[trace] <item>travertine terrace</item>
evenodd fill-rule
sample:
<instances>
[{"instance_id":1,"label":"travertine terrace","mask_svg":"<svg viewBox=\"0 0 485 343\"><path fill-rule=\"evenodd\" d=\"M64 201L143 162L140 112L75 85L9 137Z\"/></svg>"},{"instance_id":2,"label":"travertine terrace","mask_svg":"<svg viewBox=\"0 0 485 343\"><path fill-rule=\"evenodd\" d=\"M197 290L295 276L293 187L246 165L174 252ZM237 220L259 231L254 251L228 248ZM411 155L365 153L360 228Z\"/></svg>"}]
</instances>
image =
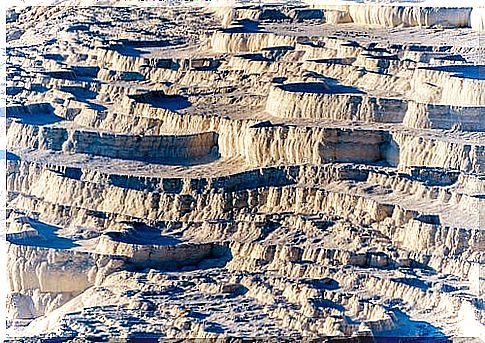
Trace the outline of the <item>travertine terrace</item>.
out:
<instances>
[{"instance_id":1,"label":"travertine terrace","mask_svg":"<svg viewBox=\"0 0 485 343\"><path fill-rule=\"evenodd\" d=\"M479 8L445 9L413 7L354 5L312 6L278 6L194 7L73 7L63 6L11 8L7 14L7 157L8 333L10 337L159 338L281 337L295 339L329 336L423 336L484 337L485 309L483 293L485 173L485 71L479 39L484 26L485 11Z\"/></svg>"}]
</instances>

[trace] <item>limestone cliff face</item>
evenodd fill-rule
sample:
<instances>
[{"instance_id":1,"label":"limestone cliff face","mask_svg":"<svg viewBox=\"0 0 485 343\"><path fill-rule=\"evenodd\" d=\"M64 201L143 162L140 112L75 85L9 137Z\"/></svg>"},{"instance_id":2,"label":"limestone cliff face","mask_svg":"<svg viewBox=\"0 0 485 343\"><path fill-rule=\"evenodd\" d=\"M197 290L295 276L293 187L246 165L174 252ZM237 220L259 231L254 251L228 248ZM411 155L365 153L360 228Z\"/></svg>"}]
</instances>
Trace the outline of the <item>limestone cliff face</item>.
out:
<instances>
[{"instance_id":1,"label":"limestone cliff face","mask_svg":"<svg viewBox=\"0 0 485 343\"><path fill-rule=\"evenodd\" d=\"M431 7L403 6L355 5L349 5L348 11L354 23L369 25L376 25L388 27L405 26L424 26L428 27L440 25L446 27L470 27L470 18L471 8L435 8Z\"/></svg>"},{"instance_id":2,"label":"limestone cliff face","mask_svg":"<svg viewBox=\"0 0 485 343\"><path fill-rule=\"evenodd\" d=\"M467 27L480 28L474 24L476 19L471 19L479 15L479 11L473 13L477 9L470 7L425 7L417 5L415 6L406 6L390 4L351 4L347 5L331 4L327 2L316 0L307 0L306 2L314 7L323 8L325 12L327 21L332 23L351 22L361 25L374 25L386 27L408 26L428 27L439 26L452 28ZM335 20L335 17L339 18L343 17L346 13L350 18L343 21Z\"/></svg>"},{"instance_id":3,"label":"limestone cliff face","mask_svg":"<svg viewBox=\"0 0 485 343\"><path fill-rule=\"evenodd\" d=\"M98 240L95 250L105 254L121 256L127 256L129 263L139 267L156 266L159 268L165 268L169 270L176 270L184 266L196 264L204 259L212 256L212 244L197 245L191 244L173 246L134 244L130 242L129 235L122 240L117 239L124 236L114 232L109 235L103 235Z\"/></svg>"},{"instance_id":4,"label":"limestone cliff face","mask_svg":"<svg viewBox=\"0 0 485 343\"><path fill-rule=\"evenodd\" d=\"M482 9L358 4L324 5L320 9L292 3L284 6L250 5L218 8L213 1L208 7L26 7L10 9L7 15L8 46L7 63L6 152L7 321L9 340L43 340L52 338L106 340L111 337L160 339L286 337L296 341L324 337L425 336L470 337L470 327L483 337L484 316L483 301L485 172L484 165L484 83L479 57L483 49L475 44Z\"/></svg>"},{"instance_id":5,"label":"limestone cliff face","mask_svg":"<svg viewBox=\"0 0 485 343\"><path fill-rule=\"evenodd\" d=\"M96 254L44 248L35 248L24 245L8 244L7 277L7 291L15 301L8 307L9 318L30 319L45 315L95 284L99 285L106 276L116 270L121 269L124 263L122 259L110 257L105 257Z\"/></svg>"},{"instance_id":6,"label":"limestone cliff face","mask_svg":"<svg viewBox=\"0 0 485 343\"><path fill-rule=\"evenodd\" d=\"M42 292L61 293L79 293L95 283L98 277L98 284L104 273L109 273L116 268L120 268L122 260L117 263L115 260L104 258L99 256L82 253L74 253L49 249L33 248L26 246L9 244L8 248L13 257L10 263L14 263L13 268L9 268L11 271L7 278L10 291L19 292L26 290L38 289Z\"/></svg>"},{"instance_id":7,"label":"limestone cliff face","mask_svg":"<svg viewBox=\"0 0 485 343\"><path fill-rule=\"evenodd\" d=\"M424 102L430 102L439 103L447 105L468 106L483 106L485 103L485 93L483 85L484 81L479 78L479 70L475 71L476 76L464 77L458 77L460 73L467 73L469 69L473 70L473 66L468 67L457 68L456 75L439 68L419 68L415 70L411 84L414 97L417 101ZM432 86L428 87L429 91L423 92L426 83Z\"/></svg>"},{"instance_id":8,"label":"limestone cliff face","mask_svg":"<svg viewBox=\"0 0 485 343\"><path fill-rule=\"evenodd\" d=\"M483 146L479 145L450 141L440 141L418 137L414 137L405 133L392 133L392 139L397 143L399 152L399 166L408 166L415 165L439 167L469 171L475 173L482 173L484 169L483 160Z\"/></svg>"},{"instance_id":9,"label":"limestone cliff face","mask_svg":"<svg viewBox=\"0 0 485 343\"><path fill-rule=\"evenodd\" d=\"M189 159L210 155L213 149L217 144L217 136L212 132L183 136L135 136L101 133L93 131L83 131L74 129L53 127L37 127L14 122L10 126L7 137L10 147L63 151L73 153L85 153L116 158L132 158L134 151L139 159L156 161L161 160L169 161L175 159L179 162Z\"/></svg>"},{"instance_id":10,"label":"limestone cliff face","mask_svg":"<svg viewBox=\"0 0 485 343\"><path fill-rule=\"evenodd\" d=\"M264 48L283 46L294 46L296 42L296 38L291 36L283 36L271 34L245 33L235 33L219 31L214 33L211 42L211 46L214 51L221 52L247 52L258 51Z\"/></svg>"},{"instance_id":11,"label":"limestone cliff face","mask_svg":"<svg viewBox=\"0 0 485 343\"><path fill-rule=\"evenodd\" d=\"M319 91L317 88L315 93L298 91L285 91L293 84L287 84L284 86L275 86L270 91L266 105L266 110L273 115L289 118L301 118L343 120L378 122L402 122L403 113L406 111L406 103L398 99L375 98L359 94L345 93L345 89L340 93L331 89ZM308 87L319 87L318 83L308 83ZM305 86L305 83L297 84L293 86Z\"/></svg>"},{"instance_id":12,"label":"limestone cliff face","mask_svg":"<svg viewBox=\"0 0 485 343\"><path fill-rule=\"evenodd\" d=\"M90 64L96 65L100 67L104 67L120 71L132 71L134 72L140 69L141 66L145 65L149 60L145 58L120 54L119 52L114 49L110 49L105 47L99 47L89 51L87 63Z\"/></svg>"},{"instance_id":13,"label":"limestone cliff face","mask_svg":"<svg viewBox=\"0 0 485 343\"><path fill-rule=\"evenodd\" d=\"M334 24L338 24L351 23L353 20L348 11L347 11L345 7L344 10L334 9L325 9L325 20L327 23Z\"/></svg>"},{"instance_id":14,"label":"limestone cliff face","mask_svg":"<svg viewBox=\"0 0 485 343\"><path fill-rule=\"evenodd\" d=\"M407 110L402 123L408 127L434 129L458 129L466 131L480 130L484 130L485 120L483 117L483 107L467 107L444 105L417 103L418 102L409 102Z\"/></svg>"},{"instance_id":15,"label":"limestone cliff face","mask_svg":"<svg viewBox=\"0 0 485 343\"><path fill-rule=\"evenodd\" d=\"M480 31L484 31L485 29L485 8L481 7L474 7L472 11L470 17L471 27L475 30Z\"/></svg>"}]
</instances>

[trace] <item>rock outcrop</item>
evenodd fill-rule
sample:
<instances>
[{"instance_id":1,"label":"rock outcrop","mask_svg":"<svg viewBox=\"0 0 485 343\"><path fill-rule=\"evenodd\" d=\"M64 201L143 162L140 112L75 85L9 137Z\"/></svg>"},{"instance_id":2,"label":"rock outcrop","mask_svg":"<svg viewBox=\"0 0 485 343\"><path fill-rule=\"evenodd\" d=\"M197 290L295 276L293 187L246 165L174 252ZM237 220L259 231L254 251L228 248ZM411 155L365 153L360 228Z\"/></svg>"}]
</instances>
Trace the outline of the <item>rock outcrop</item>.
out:
<instances>
[{"instance_id":1,"label":"rock outcrop","mask_svg":"<svg viewBox=\"0 0 485 343\"><path fill-rule=\"evenodd\" d=\"M424 5L420 3L413 4L409 3L402 4L390 2L379 4L353 2L338 4L323 0L305 0L305 3L315 8L322 9L327 22L335 24L352 22L361 25L388 27L436 27L453 28L470 27L475 30L479 31L483 30L483 7L471 7L468 3L463 4L455 3L451 6L448 4L429 6Z\"/></svg>"},{"instance_id":2,"label":"rock outcrop","mask_svg":"<svg viewBox=\"0 0 485 343\"><path fill-rule=\"evenodd\" d=\"M25 7L8 12L6 139L7 226L7 333L10 340L88 339L244 339L254 337L326 340L329 336L367 338L375 336L449 337L484 336L483 302L485 171L485 81L478 57L484 48L471 44L481 26L480 8L444 8L343 4L316 8L291 4L279 6L191 7Z\"/></svg>"}]
</instances>

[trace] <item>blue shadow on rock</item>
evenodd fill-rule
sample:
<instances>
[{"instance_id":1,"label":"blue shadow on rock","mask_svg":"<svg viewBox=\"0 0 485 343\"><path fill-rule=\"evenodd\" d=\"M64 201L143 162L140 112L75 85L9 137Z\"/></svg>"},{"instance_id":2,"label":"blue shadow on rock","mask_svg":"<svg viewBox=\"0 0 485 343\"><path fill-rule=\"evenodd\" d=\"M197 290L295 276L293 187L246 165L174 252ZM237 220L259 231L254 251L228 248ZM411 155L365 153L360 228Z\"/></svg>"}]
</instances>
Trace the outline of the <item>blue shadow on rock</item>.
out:
<instances>
[{"instance_id":1,"label":"blue shadow on rock","mask_svg":"<svg viewBox=\"0 0 485 343\"><path fill-rule=\"evenodd\" d=\"M450 73L457 77L472 79L485 80L485 65L443 65L445 66L422 67L422 69L430 70L439 71Z\"/></svg>"},{"instance_id":2,"label":"blue shadow on rock","mask_svg":"<svg viewBox=\"0 0 485 343\"><path fill-rule=\"evenodd\" d=\"M7 241L17 245L24 245L56 249L69 249L78 245L71 239L59 236L56 232L62 228L48 224L39 222L30 218L29 224L38 232L39 236L29 237L19 237L17 233L6 234Z\"/></svg>"},{"instance_id":3,"label":"blue shadow on rock","mask_svg":"<svg viewBox=\"0 0 485 343\"><path fill-rule=\"evenodd\" d=\"M189 107L192 105L188 98L184 96L178 95L168 95L161 91L151 91L146 93L140 94L129 95L130 98L138 102L148 104L156 108L160 108L175 111L184 109Z\"/></svg>"},{"instance_id":4,"label":"blue shadow on rock","mask_svg":"<svg viewBox=\"0 0 485 343\"><path fill-rule=\"evenodd\" d=\"M17 155L9 151L6 151L6 159L12 161L19 161L20 159L21 158ZM5 154L5 150L2 150L4 154Z\"/></svg>"},{"instance_id":5,"label":"blue shadow on rock","mask_svg":"<svg viewBox=\"0 0 485 343\"><path fill-rule=\"evenodd\" d=\"M424 343L430 342L431 343L438 343L451 342L442 331L441 329L427 322L413 320L405 313L399 309L391 308L390 311L392 311L397 320L397 324L395 329L387 331L375 332L375 342L383 343L392 342L399 343L403 342Z\"/></svg>"},{"instance_id":6,"label":"blue shadow on rock","mask_svg":"<svg viewBox=\"0 0 485 343\"><path fill-rule=\"evenodd\" d=\"M64 120L65 119L54 114L54 108L50 104L44 103L39 103L37 104L30 104L19 107L15 106L6 108L6 118L14 118L25 124L36 125L46 125L56 123Z\"/></svg>"},{"instance_id":7,"label":"blue shadow on rock","mask_svg":"<svg viewBox=\"0 0 485 343\"><path fill-rule=\"evenodd\" d=\"M316 94L364 94L364 92L355 87L342 85L329 85L323 82L300 82L298 83L290 83L277 86L283 90L289 92L309 93Z\"/></svg>"},{"instance_id":8,"label":"blue shadow on rock","mask_svg":"<svg viewBox=\"0 0 485 343\"><path fill-rule=\"evenodd\" d=\"M318 289L325 290L335 290L340 288L340 287L339 283L335 280L331 278L325 277L326 278L318 279L311 279L303 280L303 283L307 284Z\"/></svg>"},{"instance_id":9,"label":"blue shadow on rock","mask_svg":"<svg viewBox=\"0 0 485 343\"><path fill-rule=\"evenodd\" d=\"M234 26L220 30L223 32L228 33L262 33L267 31L262 31L260 27L258 22L253 20L247 19L243 19L241 20L237 20L237 24Z\"/></svg>"}]
</instances>

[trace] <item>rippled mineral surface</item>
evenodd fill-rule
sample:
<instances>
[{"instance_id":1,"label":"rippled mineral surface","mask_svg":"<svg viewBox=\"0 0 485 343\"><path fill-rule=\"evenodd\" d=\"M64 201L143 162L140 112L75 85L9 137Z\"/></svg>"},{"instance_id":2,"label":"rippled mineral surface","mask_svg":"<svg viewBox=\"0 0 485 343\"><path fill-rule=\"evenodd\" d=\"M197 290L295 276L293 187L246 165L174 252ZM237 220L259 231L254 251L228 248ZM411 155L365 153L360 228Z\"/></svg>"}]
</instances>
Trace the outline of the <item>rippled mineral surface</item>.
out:
<instances>
[{"instance_id":1,"label":"rippled mineral surface","mask_svg":"<svg viewBox=\"0 0 485 343\"><path fill-rule=\"evenodd\" d=\"M236 337L300 339L333 336L408 336L485 337L484 275L485 133L485 68L482 54L485 10L361 5L307 7L302 5L213 7L95 7L63 6L10 8L7 14L7 235L8 337L113 339L118 338L213 338Z\"/></svg>"}]
</instances>

